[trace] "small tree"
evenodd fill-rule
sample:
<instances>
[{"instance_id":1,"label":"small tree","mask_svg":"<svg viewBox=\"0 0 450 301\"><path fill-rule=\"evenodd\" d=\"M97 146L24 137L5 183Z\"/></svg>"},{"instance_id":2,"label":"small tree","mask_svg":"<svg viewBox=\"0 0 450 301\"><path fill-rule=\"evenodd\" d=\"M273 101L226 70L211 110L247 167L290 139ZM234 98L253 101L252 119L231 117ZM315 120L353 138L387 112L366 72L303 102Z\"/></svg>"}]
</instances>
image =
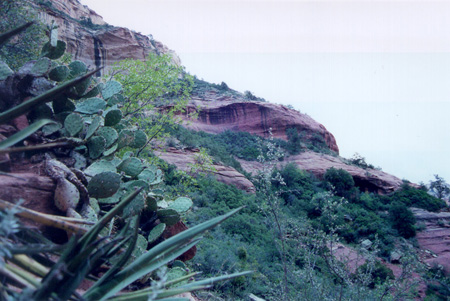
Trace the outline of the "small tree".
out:
<instances>
[{"instance_id":1,"label":"small tree","mask_svg":"<svg viewBox=\"0 0 450 301\"><path fill-rule=\"evenodd\" d=\"M176 114L185 111L193 85L193 77L185 73L183 67L173 64L169 55L163 55L149 54L148 58L144 61L128 59L121 61L114 66L110 75L114 79L122 84L124 94L127 100L122 109L124 116L129 116L133 122L137 124L140 128L145 128L150 140L160 137L164 133L164 128L181 122L181 118L176 118Z\"/></svg>"},{"instance_id":2,"label":"small tree","mask_svg":"<svg viewBox=\"0 0 450 301\"><path fill-rule=\"evenodd\" d=\"M435 177L435 181L430 181L430 191L431 191L433 195L442 200L450 195L450 186L443 178L436 174L433 176Z\"/></svg>"}]
</instances>

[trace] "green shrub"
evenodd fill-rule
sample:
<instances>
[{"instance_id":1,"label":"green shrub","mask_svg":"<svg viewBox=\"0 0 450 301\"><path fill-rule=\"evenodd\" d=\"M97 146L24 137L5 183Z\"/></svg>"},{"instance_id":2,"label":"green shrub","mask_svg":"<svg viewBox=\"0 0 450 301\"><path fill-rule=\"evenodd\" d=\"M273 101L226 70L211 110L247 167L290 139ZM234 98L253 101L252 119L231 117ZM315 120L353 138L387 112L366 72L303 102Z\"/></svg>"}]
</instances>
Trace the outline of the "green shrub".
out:
<instances>
[{"instance_id":1,"label":"green shrub","mask_svg":"<svg viewBox=\"0 0 450 301\"><path fill-rule=\"evenodd\" d=\"M347 197L350 195L351 191L355 186L355 183L351 175L346 171L342 169L337 169L333 167L328 169L324 175L324 179L328 184L332 186L337 196Z\"/></svg>"},{"instance_id":2,"label":"green shrub","mask_svg":"<svg viewBox=\"0 0 450 301\"><path fill-rule=\"evenodd\" d=\"M416 207L424 209L430 211L438 211L443 208L447 207L446 202L428 194L427 192L420 189L417 189L406 184L401 187L401 189L389 195L383 196L379 199L385 204L390 204L394 202L399 202L404 204L408 207Z\"/></svg>"},{"instance_id":3,"label":"green shrub","mask_svg":"<svg viewBox=\"0 0 450 301\"><path fill-rule=\"evenodd\" d=\"M410 238L416 236L416 231L414 225L416 220L413 214L404 203L396 201L390 205L389 212L389 216L394 229L396 229L401 236L405 238Z\"/></svg>"}]
</instances>

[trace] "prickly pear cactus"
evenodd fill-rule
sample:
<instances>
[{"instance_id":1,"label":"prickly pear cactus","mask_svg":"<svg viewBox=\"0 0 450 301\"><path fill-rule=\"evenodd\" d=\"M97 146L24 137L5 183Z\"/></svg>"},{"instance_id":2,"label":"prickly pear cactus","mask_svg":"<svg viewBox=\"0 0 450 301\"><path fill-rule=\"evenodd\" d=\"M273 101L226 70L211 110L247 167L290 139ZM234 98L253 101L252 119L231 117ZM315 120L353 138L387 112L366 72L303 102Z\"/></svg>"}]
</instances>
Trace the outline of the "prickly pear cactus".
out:
<instances>
[{"instance_id":1,"label":"prickly pear cactus","mask_svg":"<svg viewBox=\"0 0 450 301\"><path fill-rule=\"evenodd\" d=\"M178 198L169 204L168 208L176 211L179 213L184 213L188 211L193 205L193 204L192 200L186 197L180 197Z\"/></svg>"},{"instance_id":2,"label":"prickly pear cactus","mask_svg":"<svg viewBox=\"0 0 450 301\"><path fill-rule=\"evenodd\" d=\"M121 177L119 174L112 172L103 172L96 175L90 180L87 188L90 196L96 198L107 198L113 195L117 192L120 187L121 181Z\"/></svg>"},{"instance_id":3,"label":"prickly pear cactus","mask_svg":"<svg viewBox=\"0 0 450 301\"><path fill-rule=\"evenodd\" d=\"M151 230L149 234L147 239L148 241L148 243L152 243L156 241L162 234L166 228L166 224L164 223L160 223Z\"/></svg>"},{"instance_id":4,"label":"prickly pear cactus","mask_svg":"<svg viewBox=\"0 0 450 301\"><path fill-rule=\"evenodd\" d=\"M158 210L157 214L160 221L168 226L171 226L175 225L179 220L180 222L180 216L177 211L176 211L172 209L161 209L163 210Z\"/></svg>"},{"instance_id":5,"label":"prickly pear cactus","mask_svg":"<svg viewBox=\"0 0 450 301\"><path fill-rule=\"evenodd\" d=\"M105 119L105 126L113 126L117 124L121 121L122 117L122 113L120 110L116 109L115 110L111 110L106 114Z\"/></svg>"},{"instance_id":6,"label":"prickly pear cactus","mask_svg":"<svg viewBox=\"0 0 450 301\"><path fill-rule=\"evenodd\" d=\"M76 107L75 111L80 113L87 114L96 114L104 110L106 106L106 102L102 99L94 97L85 100L77 104Z\"/></svg>"},{"instance_id":7,"label":"prickly pear cactus","mask_svg":"<svg viewBox=\"0 0 450 301\"><path fill-rule=\"evenodd\" d=\"M69 115L65 118L64 124L65 128L71 136L74 136L81 132L81 129L82 131L84 125L82 117L79 114L73 113Z\"/></svg>"},{"instance_id":8,"label":"prickly pear cactus","mask_svg":"<svg viewBox=\"0 0 450 301\"><path fill-rule=\"evenodd\" d=\"M122 86L119 82L115 81L108 81L102 91L102 95L105 100L107 100L112 97L112 96L121 92L122 90Z\"/></svg>"},{"instance_id":9,"label":"prickly pear cactus","mask_svg":"<svg viewBox=\"0 0 450 301\"><path fill-rule=\"evenodd\" d=\"M70 71L68 67L64 65L59 65L61 66L57 66L50 70L49 75L49 79L53 80L54 81L61 82L65 80L69 75Z\"/></svg>"},{"instance_id":10,"label":"prickly pear cactus","mask_svg":"<svg viewBox=\"0 0 450 301\"><path fill-rule=\"evenodd\" d=\"M120 163L118 167L117 166L118 171L122 171L127 175L132 177L136 177L143 171L144 167L143 163L139 159L135 157L131 157L126 159Z\"/></svg>"}]
</instances>

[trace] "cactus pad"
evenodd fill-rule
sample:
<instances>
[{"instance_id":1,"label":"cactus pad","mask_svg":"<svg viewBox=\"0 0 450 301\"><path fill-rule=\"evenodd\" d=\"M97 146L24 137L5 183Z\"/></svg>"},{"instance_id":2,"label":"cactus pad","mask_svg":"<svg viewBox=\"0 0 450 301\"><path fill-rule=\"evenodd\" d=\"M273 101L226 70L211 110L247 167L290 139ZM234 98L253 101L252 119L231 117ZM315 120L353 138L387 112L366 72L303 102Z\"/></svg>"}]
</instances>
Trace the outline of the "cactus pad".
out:
<instances>
[{"instance_id":1,"label":"cactus pad","mask_svg":"<svg viewBox=\"0 0 450 301\"><path fill-rule=\"evenodd\" d=\"M95 222L94 223L98 221L98 218L96 212L91 206L87 205L88 206L83 206L80 212L80 214L82 217L84 219L91 222Z\"/></svg>"},{"instance_id":2,"label":"cactus pad","mask_svg":"<svg viewBox=\"0 0 450 301\"><path fill-rule=\"evenodd\" d=\"M118 147L119 149L124 147L132 145L134 141L134 134L132 131L128 130L125 129L125 130L120 131L118 141Z\"/></svg>"},{"instance_id":3,"label":"cactus pad","mask_svg":"<svg viewBox=\"0 0 450 301\"><path fill-rule=\"evenodd\" d=\"M174 267L168 271L166 275L167 276L167 280L165 281L170 281L175 280L187 275L187 271L184 269L180 267ZM188 280L185 280L178 283L176 284L179 285L187 284Z\"/></svg>"},{"instance_id":4,"label":"cactus pad","mask_svg":"<svg viewBox=\"0 0 450 301\"><path fill-rule=\"evenodd\" d=\"M108 149L103 152L103 153L104 156L108 156L112 155L116 150L117 152L118 147L118 144L116 143L114 144Z\"/></svg>"},{"instance_id":5,"label":"cactus pad","mask_svg":"<svg viewBox=\"0 0 450 301\"><path fill-rule=\"evenodd\" d=\"M41 56L47 57L50 59L55 60L61 57L65 52L67 46L65 42L60 40L58 40L55 47L50 44L50 42L47 42L43 47L41 51Z\"/></svg>"},{"instance_id":6,"label":"cactus pad","mask_svg":"<svg viewBox=\"0 0 450 301\"><path fill-rule=\"evenodd\" d=\"M136 177L141 173L144 168L144 166L141 161L141 160L135 157L131 157L124 160L120 163L118 167L117 166L118 171L123 171L127 175L132 177Z\"/></svg>"},{"instance_id":7,"label":"cactus pad","mask_svg":"<svg viewBox=\"0 0 450 301\"><path fill-rule=\"evenodd\" d=\"M74 78L84 74L87 72L87 67L84 62L78 61L73 61L73 62L69 64L70 73L69 77L72 78Z\"/></svg>"},{"instance_id":8,"label":"cactus pad","mask_svg":"<svg viewBox=\"0 0 450 301\"><path fill-rule=\"evenodd\" d=\"M116 130L114 128L105 126L98 130L97 135L101 136L105 138L106 142L105 148L109 148L110 147L115 143L118 138L118 134Z\"/></svg>"},{"instance_id":9,"label":"cactus pad","mask_svg":"<svg viewBox=\"0 0 450 301\"><path fill-rule=\"evenodd\" d=\"M70 72L69 68L67 66L61 65L62 66L57 66L52 69L51 70L49 74L49 79L59 82L63 81L64 80L67 78Z\"/></svg>"},{"instance_id":10,"label":"cactus pad","mask_svg":"<svg viewBox=\"0 0 450 301\"><path fill-rule=\"evenodd\" d=\"M87 132L85 138L87 140L97 131L101 124L102 118L99 116L95 116L92 120L92 121L87 130ZM107 145L106 147L108 147Z\"/></svg>"},{"instance_id":11,"label":"cactus pad","mask_svg":"<svg viewBox=\"0 0 450 301\"><path fill-rule=\"evenodd\" d=\"M187 270L187 266L186 265L183 261L179 260L175 260L172 265L172 268L178 267L183 269L186 270Z\"/></svg>"},{"instance_id":12,"label":"cactus pad","mask_svg":"<svg viewBox=\"0 0 450 301\"><path fill-rule=\"evenodd\" d=\"M87 92L82 96L85 98L90 98L95 97L100 94L101 89L101 85L100 84L96 86Z\"/></svg>"},{"instance_id":13,"label":"cactus pad","mask_svg":"<svg viewBox=\"0 0 450 301\"><path fill-rule=\"evenodd\" d=\"M120 187L121 181L121 177L119 174L112 172L103 172L96 175L90 180L87 188L90 196L96 198L106 198L110 197L116 193Z\"/></svg>"},{"instance_id":14,"label":"cactus pad","mask_svg":"<svg viewBox=\"0 0 450 301\"><path fill-rule=\"evenodd\" d=\"M125 99L123 95L121 94L115 94L109 98L108 101L108 105L111 106L119 104L124 103Z\"/></svg>"},{"instance_id":15,"label":"cactus pad","mask_svg":"<svg viewBox=\"0 0 450 301\"><path fill-rule=\"evenodd\" d=\"M60 96L53 100L52 104L53 110L55 114L58 114L62 112L71 112L75 110L75 106L72 101L65 96L63 95Z\"/></svg>"},{"instance_id":16,"label":"cactus pad","mask_svg":"<svg viewBox=\"0 0 450 301\"><path fill-rule=\"evenodd\" d=\"M187 211L192 207L193 203L191 199L186 197L179 197L174 201L170 203L168 209L172 209L178 212L179 213L183 213Z\"/></svg>"},{"instance_id":17,"label":"cactus pad","mask_svg":"<svg viewBox=\"0 0 450 301\"><path fill-rule=\"evenodd\" d=\"M138 175L138 179L144 180L149 183L151 183L156 179L156 175L154 171L152 169L148 168L146 169L145 169Z\"/></svg>"},{"instance_id":18,"label":"cactus pad","mask_svg":"<svg viewBox=\"0 0 450 301\"><path fill-rule=\"evenodd\" d=\"M86 114L96 114L100 111L105 109L106 105L106 102L102 99L94 97L95 98L89 98L84 101L77 104L76 107L75 111Z\"/></svg>"},{"instance_id":19,"label":"cactus pad","mask_svg":"<svg viewBox=\"0 0 450 301\"><path fill-rule=\"evenodd\" d=\"M122 86L119 82L112 80L106 83L102 91L102 95L105 100L109 99L111 97L116 94L121 92L122 90Z\"/></svg>"},{"instance_id":20,"label":"cactus pad","mask_svg":"<svg viewBox=\"0 0 450 301\"><path fill-rule=\"evenodd\" d=\"M148 236L148 243L152 243L158 239L164 231L166 228L166 224L162 223L160 223L151 230Z\"/></svg>"},{"instance_id":21,"label":"cactus pad","mask_svg":"<svg viewBox=\"0 0 450 301\"><path fill-rule=\"evenodd\" d=\"M74 136L78 134L83 129L84 123L82 118L79 114L73 113L71 114L70 114L65 118L64 125L65 128L71 136Z\"/></svg>"},{"instance_id":22,"label":"cactus pad","mask_svg":"<svg viewBox=\"0 0 450 301\"><path fill-rule=\"evenodd\" d=\"M62 128L61 124L57 123L52 123L47 125L42 128L42 132L44 136L49 136L57 132Z\"/></svg>"},{"instance_id":23,"label":"cactus pad","mask_svg":"<svg viewBox=\"0 0 450 301\"><path fill-rule=\"evenodd\" d=\"M92 137L88 142L89 155L91 159L96 159L100 157L105 149L106 140L103 137L99 136L94 136L96 137Z\"/></svg>"},{"instance_id":24,"label":"cactus pad","mask_svg":"<svg viewBox=\"0 0 450 301\"><path fill-rule=\"evenodd\" d=\"M115 110L111 110L106 114L105 119L105 126L113 126L117 124L121 121L122 117L122 112L118 109L113 109Z\"/></svg>"},{"instance_id":25,"label":"cactus pad","mask_svg":"<svg viewBox=\"0 0 450 301\"><path fill-rule=\"evenodd\" d=\"M85 175L88 176L92 177L100 173L105 172L116 172L116 168L112 162L105 160L101 160L94 162L94 163L84 170Z\"/></svg>"},{"instance_id":26,"label":"cactus pad","mask_svg":"<svg viewBox=\"0 0 450 301\"><path fill-rule=\"evenodd\" d=\"M172 226L177 223L180 219L178 212L172 209L161 209L163 210L158 210L157 213L159 220L164 223L168 226Z\"/></svg>"},{"instance_id":27,"label":"cactus pad","mask_svg":"<svg viewBox=\"0 0 450 301\"><path fill-rule=\"evenodd\" d=\"M52 64L51 60L46 57L43 57L36 61L36 62L31 69L31 74L34 76L38 77L46 75L49 72L52 65Z\"/></svg>"},{"instance_id":28,"label":"cactus pad","mask_svg":"<svg viewBox=\"0 0 450 301\"><path fill-rule=\"evenodd\" d=\"M76 85L74 86L74 90L76 94L77 97L79 97L83 96L86 92L91 82L92 78L93 77L89 77L87 78Z\"/></svg>"},{"instance_id":29,"label":"cactus pad","mask_svg":"<svg viewBox=\"0 0 450 301\"><path fill-rule=\"evenodd\" d=\"M144 146L147 142L147 136L142 130L138 130L134 132L134 141L132 145L130 145L134 148L140 148Z\"/></svg>"}]
</instances>

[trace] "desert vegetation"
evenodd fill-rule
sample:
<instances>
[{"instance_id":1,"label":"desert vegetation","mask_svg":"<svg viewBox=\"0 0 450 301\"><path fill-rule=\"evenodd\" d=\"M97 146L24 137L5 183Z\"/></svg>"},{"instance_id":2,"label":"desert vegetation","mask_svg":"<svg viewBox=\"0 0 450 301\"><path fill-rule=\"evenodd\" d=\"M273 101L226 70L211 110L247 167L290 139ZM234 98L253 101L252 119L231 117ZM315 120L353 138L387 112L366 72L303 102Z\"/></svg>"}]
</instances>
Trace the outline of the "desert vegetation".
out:
<instances>
[{"instance_id":1,"label":"desert vegetation","mask_svg":"<svg viewBox=\"0 0 450 301\"><path fill-rule=\"evenodd\" d=\"M250 294L269 300L404 300L418 297L416 289L420 279L426 279L428 300L444 300L450 296L448 272L439 267L425 268L418 257L415 236L420 229L410 209L414 207L436 212L447 207L448 185L437 175L429 193L426 187L416 188L406 181L400 190L383 195L361 191L350 174L343 169L331 168L320 179L283 159L306 150L328 154L332 154L321 136L309 136L294 128L286 129L287 140L260 137L244 132L226 131L216 135L185 129L176 115L184 110L190 97L211 91L224 95L235 95L226 83L210 84L189 75L163 55L149 55L147 62L126 60L117 64L105 77L96 77L97 70L88 70L86 64L64 55L66 44L58 38L55 24L25 23L36 17L32 9L23 9L21 1L4 1L0 6L3 18L0 22L0 129L1 176L20 178L19 165L31 166L54 183L49 212L38 212L28 200L0 201L0 295L2 299L70 300L166 300L181 293L194 291L201 300L247 300ZM154 156L151 141L166 141L169 146L181 148L200 148L199 158L190 172L183 172ZM231 166L246 176L255 186L256 193L248 193L215 180L212 162ZM244 171L236 159L258 162L262 168L252 174ZM365 169L374 168L362 157L356 154L349 163ZM249 92L244 95L250 101L264 101ZM3 21L15 17L19 24ZM93 27L89 20L81 20L82 24ZM52 227L52 231L43 231L44 227Z\"/></svg>"}]
</instances>

